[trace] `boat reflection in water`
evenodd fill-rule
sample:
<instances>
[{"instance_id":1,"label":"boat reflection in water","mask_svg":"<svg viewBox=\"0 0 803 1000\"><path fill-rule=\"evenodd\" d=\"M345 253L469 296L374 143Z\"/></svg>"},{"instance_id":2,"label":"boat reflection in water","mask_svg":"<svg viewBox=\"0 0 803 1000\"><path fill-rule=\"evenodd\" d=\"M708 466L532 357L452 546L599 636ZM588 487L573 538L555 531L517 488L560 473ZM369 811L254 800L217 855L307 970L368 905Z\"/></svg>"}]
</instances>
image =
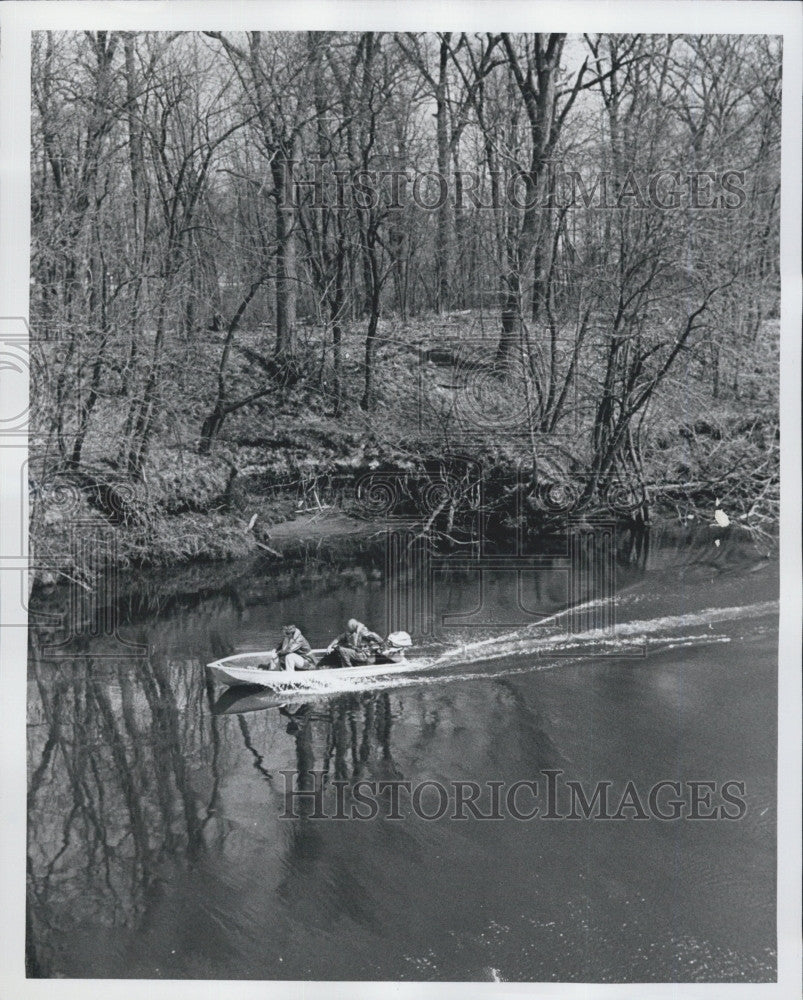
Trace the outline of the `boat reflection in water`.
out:
<instances>
[{"instance_id":1,"label":"boat reflection in water","mask_svg":"<svg viewBox=\"0 0 803 1000\"><path fill-rule=\"evenodd\" d=\"M249 713L277 711L286 721L285 732L294 739L296 751L296 773L294 785L297 791L327 790L332 780L353 783L368 775L375 780L401 780L403 774L392 757L390 741L393 719L389 692L350 694L291 705L277 695L260 690L239 688L225 690L212 704L213 715L239 715L242 731L247 732L247 725L241 717ZM302 816L309 813L313 801L299 797L297 806L294 798L293 810Z\"/></svg>"}]
</instances>

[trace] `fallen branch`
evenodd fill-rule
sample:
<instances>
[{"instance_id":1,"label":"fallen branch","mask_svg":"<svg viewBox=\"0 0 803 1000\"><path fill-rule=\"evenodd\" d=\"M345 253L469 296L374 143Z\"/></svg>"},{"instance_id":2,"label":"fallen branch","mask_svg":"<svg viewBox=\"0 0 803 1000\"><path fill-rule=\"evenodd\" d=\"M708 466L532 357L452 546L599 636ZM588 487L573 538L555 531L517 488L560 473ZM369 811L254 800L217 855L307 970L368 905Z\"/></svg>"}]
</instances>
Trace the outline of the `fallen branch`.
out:
<instances>
[{"instance_id":1,"label":"fallen branch","mask_svg":"<svg viewBox=\"0 0 803 1000\"><path fill-rule=\"evenodd\" d=\"M279 559L284 559L283 554L272 548L260 542L255 540L255 544L261 549L265 550Z\"/></svg>"}]
</instances>

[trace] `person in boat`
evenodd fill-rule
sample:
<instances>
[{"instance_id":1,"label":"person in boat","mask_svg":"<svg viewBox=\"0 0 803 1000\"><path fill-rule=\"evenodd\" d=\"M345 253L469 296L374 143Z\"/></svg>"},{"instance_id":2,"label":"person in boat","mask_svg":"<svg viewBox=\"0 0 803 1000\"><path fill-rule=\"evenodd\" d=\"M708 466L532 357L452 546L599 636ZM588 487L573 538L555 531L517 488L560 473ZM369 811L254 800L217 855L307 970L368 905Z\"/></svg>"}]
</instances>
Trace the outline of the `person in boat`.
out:
<instances>
[{"instance_id":1,"label":"person in boat","mask_svg":"<svg viewBox=\"0 0 803 1000\"><path fill-rule=\"evenodd\" d=\"M295 625L285 625L282 630L282 639L280 645L276 647L275 652L280 668L288 671L301 670L315 670L315 662L311 654L311 647L309 643L300 631Z\"/></svg>"},{"instance_id":2,"label":"person in boat","mask_svg":"<svg viewBox=\"0 0 803 1000\"><path fill-rule=\"evenodd\" d=\"M377 651L383 646L383 640L379 635L371 631L362 623L355 619L351 619L347 622L346 631L336 638L327 649L327 652L333 652L337 658L337 666L346 667L375 664Z\"/></svg>"}]
</instances>

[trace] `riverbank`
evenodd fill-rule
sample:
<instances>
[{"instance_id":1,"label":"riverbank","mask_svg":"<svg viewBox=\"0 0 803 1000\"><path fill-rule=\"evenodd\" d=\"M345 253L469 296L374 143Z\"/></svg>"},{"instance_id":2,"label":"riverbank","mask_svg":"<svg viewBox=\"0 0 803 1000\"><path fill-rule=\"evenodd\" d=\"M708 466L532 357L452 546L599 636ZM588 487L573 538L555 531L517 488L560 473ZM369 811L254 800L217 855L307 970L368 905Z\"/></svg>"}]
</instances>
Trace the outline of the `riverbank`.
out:
<instances>
[{"instance_id":1,"label":"riverbank","mask_svg":"<svg viewBox=\"0 0 803 1000\"><path fill-rule=\"evenodd\" d=\"M35 590L65 583L93 589L93 577L110 569L132 573L172 569L181 574L207 576L213 566L214 576L226 575L225 565L260 560L267 565L298 562L325 551L348 562L348 551L385 538L387 529L400 526L399 518L388 517L386 489L402 474L385 471L368 480L361 503L341 497L339 505L320 502L316 509L301 509L286 496L249 503L245 510L212 510L171 514L157 511L144 523L133 518L112 520L98 515L82 496L80 504L49 509L45 531L32 540ZM603 520L619 524L620 535L648 532L709 535L712 541L732 533L754 544L758 554L772 553L778 541L764 511L740 514L707 493L697 496L664 496L655 504L648 524L612 507L585 509L577 503L580 490L563 485L545 490L540 504L514 497L491 510L485 519L486 539L493 546L518 535L528 549L537 550L539 538L561 534L568 525ZM469 537L464 510L438 510L437 502L426 517L419 509L417 518L404 521L429 536L433 545L449 550ZM414 498L401 499L415 508ZM97 545L85 544L93 537Z\"/></svg>"},{"instance_id":2,"label":"riverbank","mask_svg":"<svg viewBox=\"0 0 803 1000\"><path fill-rule=\"evenodd\" d=\"M481 503L487 518L483 530L494 538L522 532L533 536L562 530L567 519L603 517L622 523L714 523L716 514L765 545L772 541L778 514L777 323L768 321L761 330L762 356L750 373L712 397L705 366L694 362L679 380L664 382L631 444L629 462L603 471L595 463L598 423L593 406L566 405L562 421L544 429L521 409L526 390L492 368L499 318L471 312L407 322L382 321L377 352L381 370L373 412L359 407L360 366L343 373L340 402L333 403L325 372L313 362L325 339L325 330L312 330L298 381L231 413L207 453L198 444L204 409L185 386L182 407L156 432L140 476L131 475L120 462L119 402L112 397L99 402L104 418L89 430L79 464L32 436L30 536L39 583L91 575L81 538L99 534L108 539L104 559L123 568L162 566L278 555L287 543L373 530L385 515L416 523L437 542L461 541ZM259 331L242 331L238 370L247 389L256 392L267 376L258 363ZM344 357L358 357L362 333L359 324L344 330ZM596 383L600 358L592 353L585 361L577 386Z\"/></svg>"},{"instance_id":3,"label":"riverbank","mask_svg":"<svg viewBox=\"0 0 803 1000\"><path fill-rule=\"evenodd\" d=\"M77 579L88 600L86 609L114 606L114 619L134 623L152 615L192 609L212 597L238 594L237 601L263 600L267 592L277 595L294 593L303 585L329 588L377 586L384 590L387 576L388 530L395 526L390 522L360 520L331 509L307 514L275 526L271 539L273 552L254 546L242 555L225 559L196 559L170 563L106 567L107 579L85 572ZM613 536L613 550L620 573L640 572L662 550L684 551L691 562L722 568L748 557L759 563L777 556L777 546L758 543L742 526L665 519L656 521L645 533L623 523ZM39 582L31 598L31 612L43 619L61 620L74 600L75 585L65 575L52 574ZM531 537L527 550L542 557L565 552L565 538L559 535ZM459 559L460 546L450 553Z\"/></svg>"}]
</instances>

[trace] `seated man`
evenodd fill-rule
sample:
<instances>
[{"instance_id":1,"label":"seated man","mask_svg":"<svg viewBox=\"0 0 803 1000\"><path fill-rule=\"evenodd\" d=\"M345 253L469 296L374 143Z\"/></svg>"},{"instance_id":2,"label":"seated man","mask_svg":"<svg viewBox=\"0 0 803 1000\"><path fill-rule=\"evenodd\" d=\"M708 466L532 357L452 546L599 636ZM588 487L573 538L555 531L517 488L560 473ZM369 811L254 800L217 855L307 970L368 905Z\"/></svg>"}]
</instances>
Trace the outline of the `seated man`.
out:
<instances>
[{"instance_id":1,"label":"seated man","mask_svg":"<svg viewBox=\"0 0 803 1000\"><path fill-rule=\"evenodd\" d=\"M289 671L298 670L310 670L315 669L315 663L311 655L311 647L309 643L297 627L293 625L285 625L282 630L283 635L281 644L274 650L281 668Z\"/></svg>"},{"instance_id":2,"label":"seated man","mask_svg":"<svg viewBox=\"0 0 803 1000\"><path fill-rule=\"evenodd\" d=\"M327 653L334 650L337 657L339 667L346 667L373 664L376 660L376 648L383 646L383 640L379 635L368 630L366 626L355 619L350 619L347 624L346 631L335 639L327 649Z\"/></svg>"}]
</instances>

